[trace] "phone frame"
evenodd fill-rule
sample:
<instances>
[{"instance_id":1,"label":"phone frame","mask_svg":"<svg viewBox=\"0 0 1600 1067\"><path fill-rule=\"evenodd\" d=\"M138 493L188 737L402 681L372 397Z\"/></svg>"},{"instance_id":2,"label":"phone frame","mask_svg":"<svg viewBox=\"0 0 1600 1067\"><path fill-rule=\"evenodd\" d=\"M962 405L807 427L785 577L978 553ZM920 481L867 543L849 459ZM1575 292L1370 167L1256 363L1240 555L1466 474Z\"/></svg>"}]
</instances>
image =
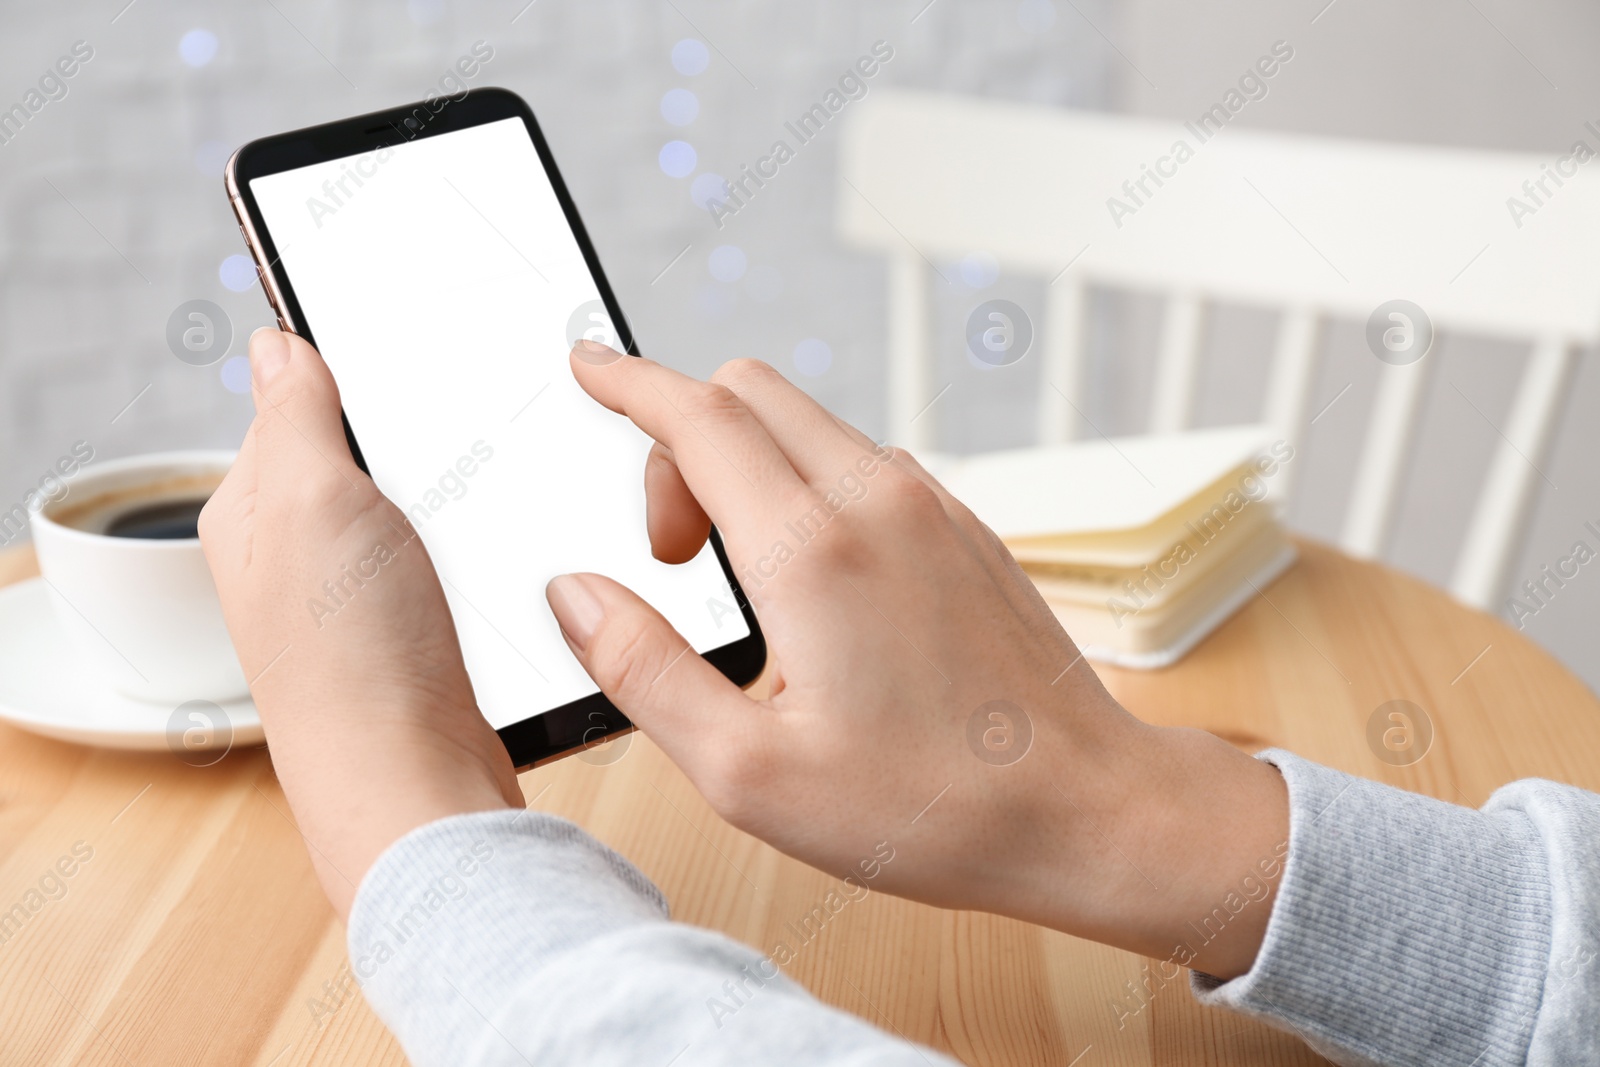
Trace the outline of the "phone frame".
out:
<instances>
[{"instance_id":1,"label":"phone frame","mask_svg":"<svg viewBox=\"0 0 1600 1067\"><path fill-rule=\"evenodd\" d=\"M225 169L223 183L280 328L316 343L249 184L253 179L510 118L521 118L627 355L639 356L636 343L532 110L518 95L501 88L484 86L453 97L441 97L254 140L234 152ZM634 724L600 692L496 730L519 771L572 754L634 730ZM766 665L767 647L753 609L738 582L717 529L711 529L710 541L750 632L748 637L706 652L703 657L736 684L746 688L757 679ZM343 425L353 458L364 472L368 467L347 416Z\"/></svg>"}]
</instances>

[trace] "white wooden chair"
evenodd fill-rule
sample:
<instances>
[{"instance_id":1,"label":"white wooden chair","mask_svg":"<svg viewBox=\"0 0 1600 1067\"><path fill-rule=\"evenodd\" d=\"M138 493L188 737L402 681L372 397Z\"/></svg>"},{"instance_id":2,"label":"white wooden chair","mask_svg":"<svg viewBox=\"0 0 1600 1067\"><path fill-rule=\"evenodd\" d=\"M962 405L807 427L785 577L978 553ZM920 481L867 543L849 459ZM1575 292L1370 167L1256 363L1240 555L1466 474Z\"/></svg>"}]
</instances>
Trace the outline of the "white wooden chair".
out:
<instances>
[{"instance_id":1,"label":"white wooden chair","mask_svg":"<svg viewBox=\"0 0 1600 1067\"><path fill-rule=\"evenodd\" d=\"M1521 543L1578 349L1596 343L1600 321L1600 163L1531 155L1381 144L1225 128L1204 140L1190 124L882 89L852 110L841 142L840 231L848 243L883 253L889 260L889 439L917 450L937 445L929 335L929 290L949 264L980 248L996 256L1004 273L1049 280L1031 359L1041 361L1038 420L1042 444L1071 438L1080 401L1086 286L1120 287L1168 294L1149 426L1153 432L1187 429L1193 404L1207 302L1273 306L1282 312L1263 418L1292 443L1304 438L1323 322L1334 317L1365 322L1381 303L1404 298L1424 308L1436 331L1501 337L1529 343L1532 352L1485 478L1450 587L1460 599L1483 608L1497 603ZM1379 556L1388 539L1433 357L1407 365L1384 365L1341 538L1342 548L1361 557ZM1573 132L1599 152L1600 131ZM1173 153L1180 140L1194 153L1180 164ZM1534 209L1512 218L1510 196ZM1133 210L1113 218L1112 196Z\"/></svg>"}]
</instances>

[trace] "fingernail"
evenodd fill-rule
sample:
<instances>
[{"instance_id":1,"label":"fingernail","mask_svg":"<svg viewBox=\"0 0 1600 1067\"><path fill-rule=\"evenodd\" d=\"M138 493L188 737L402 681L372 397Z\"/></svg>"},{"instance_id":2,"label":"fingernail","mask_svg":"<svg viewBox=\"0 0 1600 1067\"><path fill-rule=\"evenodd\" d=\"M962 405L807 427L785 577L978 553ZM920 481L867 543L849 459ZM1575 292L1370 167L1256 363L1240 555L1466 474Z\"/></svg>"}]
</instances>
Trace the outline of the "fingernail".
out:
<instances>
[{"instance_id":1,"label":"fingernail","mask_svg":"<svg viewBox=\"0 0 1600 1067\"><path fill-rule=\"evenodd\" d=\"M621 357L622 353L600 342L587 338L579 340L574 346L573 351L580 359L593 365L601 366L609 364Z\"/></svg>"},{"instance_id":2,"label":"fingernail","mask_svg":"<svg viewBox=\"0 0 1600 1067\"><path fill-rule=\"evenodd\" d=\"M286 336L275 328L263 326L253 332L248 346L253 376L257 385L263 387L272 381L289 361L289 344Z\"/></svg>"},{"instance_id":3,"label":"fingernail","mask_svg":"<svg viewBox=\"0 0 1600 1067\"><path fill-rule=\"evenodd\" d=\"M573 575L560 575L547 584L547 598L562 630L579 651L585 651L591 638L604 618L604 610L602 604L581 579Z\"/></svg>"}]
</instances>

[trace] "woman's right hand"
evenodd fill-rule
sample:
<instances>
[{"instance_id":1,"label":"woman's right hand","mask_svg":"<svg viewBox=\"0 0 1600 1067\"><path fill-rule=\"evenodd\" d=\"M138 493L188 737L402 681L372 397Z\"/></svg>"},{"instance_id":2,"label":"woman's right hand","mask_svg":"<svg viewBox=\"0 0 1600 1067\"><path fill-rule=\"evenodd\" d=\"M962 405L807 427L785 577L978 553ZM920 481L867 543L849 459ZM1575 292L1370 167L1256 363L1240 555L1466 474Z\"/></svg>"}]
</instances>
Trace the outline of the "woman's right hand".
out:
<instances>
[{"instance_id":1,"label":"woman's right hand","mask_svg":"<svg viewBox=\"0 0 1600 1067\"><path fill-rule=\"evenodd\" d=\"M936 905L1002 913L1165 958L1189 921L1202 918L1287 835L1287 799L1278 773L1206 734L1146 727L1112 699L998 538L903 451L881 449L758 361L735 360L706 383L585 342L570 361L579 383L603 405L631 419L657 442L646 473L650 534L658 556L673 563L693 557L714 521L769 642L771 696L753 701L696 654L660 615L629 590L599 575L567 575L552 582L547 595L575 654L608 697L654 739L728 821L824 871ZM1224 978L1248 969L1271 909L1260 906L1213 943L1194 965Z\"/></svg>"}]
</instances>

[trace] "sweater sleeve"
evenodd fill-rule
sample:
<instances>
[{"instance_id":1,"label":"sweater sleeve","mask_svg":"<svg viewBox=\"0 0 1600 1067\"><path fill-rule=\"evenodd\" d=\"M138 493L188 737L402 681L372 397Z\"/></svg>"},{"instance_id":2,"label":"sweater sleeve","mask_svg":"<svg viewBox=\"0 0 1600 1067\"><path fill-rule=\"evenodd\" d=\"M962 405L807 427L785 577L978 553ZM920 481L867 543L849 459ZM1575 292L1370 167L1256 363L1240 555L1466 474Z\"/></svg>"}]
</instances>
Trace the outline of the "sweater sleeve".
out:
<instances>
[{"instance_id":1,"label":"sweater sleeve","mask_svg":"<svg viewBox=\"0 0 1600 1067\"><path fill-rule=\"evenodd\" d=\"M390 847L365 875L352 907L347 935L352 970L366 998L418 1067L441 1065L689 1065L720 1064L900 1065L919 1067L953 1062L893 1037L818 1001L782 974L777 960L715 933L668 921L665 898L635 867L569 822L540 813L502 811L455 816L416 829Z\"/></svg>"},{"instance_id":2,"label":"sweater sleeve","mask_svg":"<svg viewBox=\"0 0 1600 1067\"><path fill-rule=\"evenodd\" d=\"M1290 797L1290 842L1284 872L1262 946L1250 972L1225 983L1196 972L1191 984L1202 1003L1227 1006L1294 1033L1335 1062L1350 1065L1457 1065L1464 1066L1600 1064L1600 796L1541 779L1518 782L1498 790L1480 812L1349 776L1274 749L1260 755L1283 773Z\"/></svg>"}]
</instances>

